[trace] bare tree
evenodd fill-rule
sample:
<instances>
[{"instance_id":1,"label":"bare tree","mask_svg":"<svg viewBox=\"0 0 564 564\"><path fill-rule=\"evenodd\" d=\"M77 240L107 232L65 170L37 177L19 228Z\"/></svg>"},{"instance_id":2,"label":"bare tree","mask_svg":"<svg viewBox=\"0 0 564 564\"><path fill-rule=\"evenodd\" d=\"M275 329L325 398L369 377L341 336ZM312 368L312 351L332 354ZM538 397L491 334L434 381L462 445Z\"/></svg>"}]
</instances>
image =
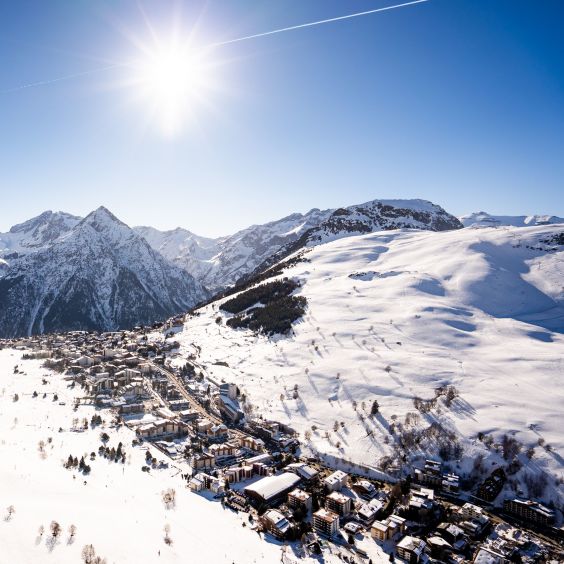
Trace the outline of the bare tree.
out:
<instances>
[{"instance_id":1,"label":"bare tree","mask_svg":"<svg viewBox=\"0 0 564 564\"><path fill-rule=\"evenodd\" d=\"M71 524L68 529L69 539L69 544L71 544L75 537L77 528L76 527L74 524Z\"/></svg>"},{"instance_id":2,"label":"bare tree","mask_svg":"<svg viewBox=\"0 0 564 564\"><path fill-rule=\"evenodd\" d=\"M175 489L171 488L168 489L163 491L162 492L162 499L164 504L167 509L172 509L175 505L175 498L176 494Z\"/></svg>"},{"instance_id":3,"label":"bare tree","mask_svg":"<svg viewBox=\"0 0 564 564\"><path fill-rule=\"evenodd\" d=\"M52 537L56 539L57 538L58 538L61 532L61 525L56 521L52 521L50 525L50 529Z\"/></svg>"},{"instance_id":4,"label":"bare tree","mask_svg":"<svg viewBox=\"0 0 564 564\"><path fill-rule=\"evenodd\" d=\"M7 521L11 520L12 517L15 512L15 509L13 505L11 505L7 507L7 514L5 520Z\"/></svg>"},{"instance_id":5,"label":"bare tree","mask_svg":"<svg viewBox=\"0 0 564 564\"><path fill-rule=\"evenodd\" d=\"M171 528L169 523L165 524L164 529L165 535L164 540L167 545L171 545L172 544L172 540L170 536L170 532Z\"/></svg>"},{"instance_id":6,"label":"bare tree","mask_svg":"<svg viewBox=\"0 0 564 564\"><path fill-rule=\"evenodd\" d=\"M96 556L95 550L92 544L88 544L83 547L81 554L82 559L85 564L93 564Z\"/></svg>"}]
</instances>

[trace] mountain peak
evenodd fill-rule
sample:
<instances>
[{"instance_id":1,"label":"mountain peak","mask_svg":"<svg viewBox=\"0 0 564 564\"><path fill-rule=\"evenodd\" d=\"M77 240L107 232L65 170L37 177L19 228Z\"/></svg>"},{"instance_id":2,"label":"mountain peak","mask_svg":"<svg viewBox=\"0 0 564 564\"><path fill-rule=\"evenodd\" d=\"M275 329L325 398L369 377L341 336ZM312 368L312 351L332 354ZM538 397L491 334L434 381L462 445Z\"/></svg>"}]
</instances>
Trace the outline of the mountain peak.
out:
<instances>
[{"instance_id":1,"label":"mountain peak","mask_svg":"<svg viewBox=\"0 0 564 564\"><path fill-rule=\"evenodd\" d=\"M82 220L81 224L90 226L99 231L113 225L117 225L129 228L125 223L120 220L104 206L100 206L89 214Z\"/></svg>"},{"instance_id":2,"label":"mountain peak","mask_svg":"<svg viewBox=\"0 0 564 564\"><path fill-rule=\"evenodd\" d=\"M64 212L54 212L51 210L46 210L40 214L24 222L15 225L10 228L10 233L24 233L29 232L41 226L57 222L62 223L68 221L72 222L77 221L81 218Z\"/></svg>"}]
</instances>

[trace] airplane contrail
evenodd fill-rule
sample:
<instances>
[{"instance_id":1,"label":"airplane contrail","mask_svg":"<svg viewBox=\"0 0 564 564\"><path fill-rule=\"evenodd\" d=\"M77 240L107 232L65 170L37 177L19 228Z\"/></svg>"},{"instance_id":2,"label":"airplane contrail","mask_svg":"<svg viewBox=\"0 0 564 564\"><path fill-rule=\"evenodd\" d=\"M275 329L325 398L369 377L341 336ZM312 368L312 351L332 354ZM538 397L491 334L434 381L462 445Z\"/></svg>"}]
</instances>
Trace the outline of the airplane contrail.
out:
<instances>
[{"instance_id":1,"label":"airplane contrail","mask_svg":"<svg viewBox=\"0 0 564 564\"><path fill-rule=\"evenodd\" d=\"M251 35L243 37L210 44L208 47L213 47L226 45L238 42L285 32L319 25L371 14L409 6L426 2L430 0L413 0L401 4L393 5L356 13L335 17L317 21L305 23Z\"/></svg>"},{"instance_id":2,"label":"airplane contrail","mask_svg":"<svg viewBox=\"0 0 564 564\"><path fill-rule=\"evenodd\" d=\"M285 32L339 21L405 7L428 2L430 0L412 0L403 3L335 17L291 26L246 36L223 41L209 44L203 47L203 49L217 47L258 38ZM60 76L56 78L33 82L21 85L8 89L0 91L0 94L7 94L35 87L45 86L47 85L113 69L128 66L128 63L118 63L110 65L72 74Z\"/></svg>"}]
</instances>

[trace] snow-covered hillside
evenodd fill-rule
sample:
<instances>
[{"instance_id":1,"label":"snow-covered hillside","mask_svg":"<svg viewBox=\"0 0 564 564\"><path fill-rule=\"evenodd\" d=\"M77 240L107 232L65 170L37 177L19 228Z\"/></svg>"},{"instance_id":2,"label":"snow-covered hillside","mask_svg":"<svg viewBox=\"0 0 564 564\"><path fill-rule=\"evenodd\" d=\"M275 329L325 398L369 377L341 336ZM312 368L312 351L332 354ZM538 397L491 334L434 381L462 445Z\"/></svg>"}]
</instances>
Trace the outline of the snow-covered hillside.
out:
<instances>
[{"instance_id":1,"label":"snow-covered hillside","mask_svg":"<svg viewBox=\"0 0 564 564\"><path fill-rule=\"evenodd\" d=\"M465 215L459 218L464 227L489 227L508 226L521 227L550 224L564 224L564 218L552 215L545 215L501 216L492 215L484 211L480 211Z\"/></svg>"},{"instance_id":2,"label":"snow-covered hillside","mask_svg":"<svg viewBox=\"0 0 564 564\"><path fill-rule=\"evenodd\" d=\"M0 281L0 336L8 337L38 333L78 329L97 330L111 330L149 323L186 310L208 296L206 290L187 273L170 263L161 255L153 250L145 240L102 207L92 213L75 225L73 229L46 247L12 261Z\"/></svg>"},{"instance_id":3,"label":"snow-covered hillside","mask_svg":"<svg viewBox=\"0 0 564 564\"><path fill-rule=\"evenodd\" d=\"M296 213L269 223L251 226L230 236L214 240L199 237L183 229L161 232L151 228L141 227L135 229L158 251L191 274L205 286L215 292L227 287L266 264L279 252L285 254L302 246L316 244L322 241L378 230L405 227L433 230L457 229L462 227L458 220L438 206L424 200L375 200L367 203L344 208L324 210L313 209L305 214Z\"/></svg>"},{"instance_id":4,"label":"snow-covered hillside","mask_svg":"<svg viewBox=\"0 0 564 564\"><path fill-rule=\"evenodd\" d=\"M541 496L546 499L564 495L554 480L564 477L562 424L564 360L564 238L562 226L541 226L526 228L467 229L444 232L400 230L347 237L309 249L282 274L301 282L297 293L308 298L306 317L294 324L294 335L268 338L225 326L229 315L220 310L216 301L189 319L179 337L184 354L196 354L213 376L232 379L239 385L257 414L293 425L302 435L311 433L310 448L337 461L352 461L372 468L392 467L401 443L412 457L424 452L435 454L442 450L454 470L480 480L493 463L505 462L496 450L505 433L523 445L516 464L524 466L510 477L526 496L529 476L551 476ZM448 386L455 386L452 402L441 394L428 411L414 407L414 398L431 400ZM374 399L380 404L379 414L369 416ZM212 363L227 362L229 369ZM472 469L482 455L486 460ZM297 385L299 398L292 398Z\"/></svg>"},{"instance_id":5,"label":"snow-covered hillside","mask_svg":"<svg viewBox=\"0 0 564 564\"><path fill-rule=\"evenodd\" d=\"M73 412L73 400L82 394L78 387L71 389L67 380L40 367L40 361L21 360L22 351L0 350L0 371L2 378L0 397L0 426L2 433L0 444L0 499L2 503L0 525L0 562L35 564L76 564L83 561L81 551L85 545L92 544L98 556L105 558L108 563L201 562L249 564L267 562L280 562L281 548L277 542L266 542L257 533L242 525L246 518L222 509L220 503L190 493L179 473L188 471L176 464L147 473L142 471L146 448L131 447L135 433L125 427L111 427L111 413L97 410L91 405L83 405ZM90 461L90 452L98 453L101 431L109 435L108 446L116 448L121 441L127 456L125 464L116 463L98 456ZM62 467L70 454L79 458L83 456L92 470L86 476L75 470ZM168 488L176 489L176 505L165 509L160 493ZM107 419L101 427L82 429L83 418L90 420L95 413ZM61 534L55 540L49 531L52 520L61 526ZM170 527L171 545L164 542L166 524ZM76 530L72 537L69 529L73 524ZM7 512L10 506L15 510L12 515ZM18 374L12 370L18 364Z\"/></svg>"}]
</instances>

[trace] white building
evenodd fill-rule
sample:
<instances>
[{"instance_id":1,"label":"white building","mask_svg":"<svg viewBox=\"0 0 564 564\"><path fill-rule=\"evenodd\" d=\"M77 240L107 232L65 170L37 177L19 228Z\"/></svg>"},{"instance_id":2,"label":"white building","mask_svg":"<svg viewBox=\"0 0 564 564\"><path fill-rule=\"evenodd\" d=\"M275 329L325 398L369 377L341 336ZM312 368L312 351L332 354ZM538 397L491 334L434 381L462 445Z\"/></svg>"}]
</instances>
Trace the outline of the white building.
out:
<instances>
[{"instance_id":1,"label":"white building","mask_svg":"<svg viewBox=\"0 0 564 564\"><path fill-rule=\"evenodd\" d=\"M323 484L331 491L339 491L346 486L348 479L348 475L341 470L337 470L323 480Z\"/></svg>"}]
</instances>

